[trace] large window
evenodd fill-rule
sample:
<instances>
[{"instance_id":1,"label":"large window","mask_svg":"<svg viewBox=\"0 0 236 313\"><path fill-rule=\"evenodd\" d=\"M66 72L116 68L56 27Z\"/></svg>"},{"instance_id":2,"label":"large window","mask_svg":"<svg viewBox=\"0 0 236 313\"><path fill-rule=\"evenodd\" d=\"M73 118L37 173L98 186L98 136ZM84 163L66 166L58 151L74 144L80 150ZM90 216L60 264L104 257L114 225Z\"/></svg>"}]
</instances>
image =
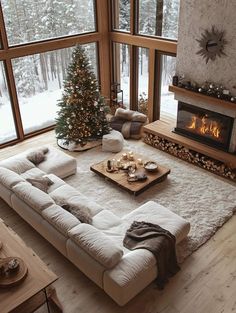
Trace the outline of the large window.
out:
<instances>
[{"instance_id":1,"label":"large window","mask_svg":"<svg viewBox=\"0 0 236 313\"><path fill-rule=\"evenodd\" d=\"M9 45L13 45L53 38L95 31L95 27L94 0L72 0L68 1L60 0L44 0L40 1L24 0L17 0L13 1L5 0L1 0L2 6Z\"/></svg>"},{"instance_id":2,"label":"large window","mask_svg":"<svg viewBox=\"0 0 236 313\"><path fill-rule=\"evenodd\" d=\"M180 0L139 0L139 33L145 35L151 35L164 37L172 39L177 39L178 28L179 4Z\"/></svg>"},{"instance_id":3,"label":"large window","mask_svg":"<svg viewBox=\"0 0 236 313\"><path fill-rule=\"evenodd\" d=\"M67 67L70 62L73 47L77 44L82 44L91 63L91 67L99 80L100 76L98 62L98 43L102 40L97 31L97 7L101 12L104 1L88 0L71 0L67 1L61 0L13 0L1 0L0 8L5 23L1 23L0 37L0 146L6 145L11 141L16 142L43 130L52 129L59 109L57 105L62 96L63 88L63 82L67 74Z\"/></svg>"},{"instance_id":4,"label":"large window","mask_svg":"<svg viewBox=\"0 0 236 313\"><path fill-rule=\"evenodd\" d=\"M8 141L10 141L17 138L16 133L13 116L12 111L11 104L8 91L8 87L3 62L0 62L0 144L2 144Z\"/></svg>"},{"instance_id":5,"label":"large window","mask_svg":"<svg viewBox=\"0 0 236 313\"><path fill-rule=\"evenodd\" d=\"M113 29L117 29L115 30L130 32L130 0L112 0L112 23Z\"/></svg>"},{"instance_id":6,"label":"large window","mask_svg":"<svg viewBox=\"0 0 236 313\"><path fill-rule=\"evenodd\" d=\"M142 113L147 114L148 112L148 89L149 69L149 50L145 48L138 48L138 111Z\"/></svg>"},{"instance_id":7,"label":"large window","mask_svg":"<svg viewBox=\"0 0 236 313\"><path fill-rule=\"evenodd\" d=\"M123 92L123 99L124 103L123 103L125 108L129 108L130 106L130 46L125 44L113 43L113 49L114 71L114 83L119 83L120 87Z\"/></svg>"},{"instance_id":8,"label":"large window","mask_svg":"<svg viewBox=\"0 0 236 313\"><path fill-rule=\"evenodd\" d=\"M162 54L161 61L161 92L160 113L160 119L163 119L168 116L169 117L176 118L177 116L177 102L174 98L174 94L168 90L169 86L172 82L172 78L175 74L176 66L176 58L171 56L163 55Z\"/></svg>"},{"instance_id":9,"label":"large window","mask_svg":"<svg viewBox=\"0 0 236 313\"><path fill-rule=\"evenodd\" d=\"M20 58L14 59L13 64L14 73L18 97L23 125L24 133L27 134L33 131L53 125L55 122L56 112L58 111L57 102L61 98L63 90L63 81L66 77L67 73L67 68L71 60L72 48L67 48L45 53L32 55ZM94 70L96 75L97 66L96 51L96 43L83 45L91 63L91 66Z\"/></svg>"}]
</instances>

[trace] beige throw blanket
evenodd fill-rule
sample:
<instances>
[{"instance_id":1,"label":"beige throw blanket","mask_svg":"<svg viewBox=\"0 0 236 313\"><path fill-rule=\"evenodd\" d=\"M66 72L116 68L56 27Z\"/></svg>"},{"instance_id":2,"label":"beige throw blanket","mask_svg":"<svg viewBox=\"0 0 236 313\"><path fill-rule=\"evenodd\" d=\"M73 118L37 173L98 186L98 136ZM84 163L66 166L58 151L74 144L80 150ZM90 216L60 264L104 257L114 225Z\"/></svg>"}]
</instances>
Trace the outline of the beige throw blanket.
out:
<instances>
[{"instance_id":1,"label":"beige throw blanket","mask_svg":"<svg viewBox=\"0 0 236 313\"><path fill-rule=\"evenodd\" d=\"M163 289L166 282L168 282L168 278L172 276L177 273L180 269L177 263L175 248L175 244L176 240L174 236L168 231L155 224L144 222L140 222L134 221L126 233L123 243L125 247L131 250L140 249L146 249L152 252L156 258L158 271L158 275L156 280L158 288Z\"/></svg>"}]
</instances>

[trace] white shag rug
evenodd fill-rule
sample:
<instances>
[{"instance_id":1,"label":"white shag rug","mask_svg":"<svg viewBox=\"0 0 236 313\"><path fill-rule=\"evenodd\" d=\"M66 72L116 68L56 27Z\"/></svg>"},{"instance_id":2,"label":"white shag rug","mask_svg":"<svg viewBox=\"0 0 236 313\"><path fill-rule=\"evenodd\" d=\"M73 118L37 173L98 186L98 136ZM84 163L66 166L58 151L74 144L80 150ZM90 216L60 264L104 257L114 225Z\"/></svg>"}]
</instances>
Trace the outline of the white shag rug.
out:
<instances>
[{"instance_id":1,"label":"white shag rug","mask_svg":"<svg viewBox=\"0 0 236 313\"><path fill-rule=\"evenodd\" d=\"M67 182L85 195L98 203L105 209L110 210L118 216L122 216L133 210L142 204L150 200L156 201L189 221L191 225L191 229L188 238L178 245L177 252L178 258L180 262L203 244L234 214L236 207L236 186L232 183L226 180L188 163L178 159L152 147L140 141L129 140L125 144L124 149L133 151L142 154L145 160L153 160L162 165L170 168L171 172L168 177L164 182L157 184L146 191L135 197L89 170L91 165L100 161L115 154L101 151L101 146L82 152L72 154L77 160L78 165L77 174L66 179Z\"/></svg>"}]
</instances>

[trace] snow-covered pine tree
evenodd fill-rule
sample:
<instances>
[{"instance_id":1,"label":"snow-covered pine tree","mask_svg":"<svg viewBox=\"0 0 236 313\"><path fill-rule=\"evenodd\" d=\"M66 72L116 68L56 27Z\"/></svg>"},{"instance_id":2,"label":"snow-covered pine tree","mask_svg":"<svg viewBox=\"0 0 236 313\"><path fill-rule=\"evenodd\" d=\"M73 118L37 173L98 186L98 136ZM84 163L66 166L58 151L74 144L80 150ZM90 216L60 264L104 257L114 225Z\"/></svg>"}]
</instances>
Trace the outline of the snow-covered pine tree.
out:
<instances>
[{"instance_id":1,"label":"snow-covered pine tree","mask_svg":"<svg viewBox=\"0 0 236 313\"><path fill-rule=\"evenodd\" d=\"M73 143L78 144L82 147L90 140L95 140L100 138L109 132L109 127L106 118L106 107L104 103L104 100L100 95L97 79L96 78L90 67L89 61L82 47L78 45L73 51L72 56L72 61L68 68L68 73L67 78L64 82L64 91L63 96L59 103L60 110L58 113L58 117L56 120L56 126L55 130L57 138L63 140L65 145L69 145Z\"/></svg>"}]
</instances>

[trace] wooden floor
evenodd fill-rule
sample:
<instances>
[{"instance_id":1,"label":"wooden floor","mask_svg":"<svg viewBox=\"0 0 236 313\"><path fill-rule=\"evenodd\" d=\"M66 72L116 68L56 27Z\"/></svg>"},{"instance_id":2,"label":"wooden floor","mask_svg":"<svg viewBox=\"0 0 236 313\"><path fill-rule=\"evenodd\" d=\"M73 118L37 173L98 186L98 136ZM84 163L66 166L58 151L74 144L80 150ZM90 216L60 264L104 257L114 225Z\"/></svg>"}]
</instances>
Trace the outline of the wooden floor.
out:
<instances>
[{"instance_id":1,"label":"wooden floor","mask_svg":"<svg viewBox=\"0 0 236 313\"><path fill-rule=\"evenodd\" d=\"M153 283L149 286L129 303L122 308L118 306L98 287L85 276L56 250L43 238L18 216L15 212L2 202L0 202L0 217L22 237L23 239L60 278L55 284L59 298L64 308L64 312L69 313L154 313L225 313L236 312L236 217L235 215L204 245L188 258L182 265L182 270L174 277L170 281L164 291L158 291ZM17 145L0 150L0 160L31 147L49 143L56 146L53 131ZM36 312L46 312L46 306Z\"/></svg>"}]
</instances>

